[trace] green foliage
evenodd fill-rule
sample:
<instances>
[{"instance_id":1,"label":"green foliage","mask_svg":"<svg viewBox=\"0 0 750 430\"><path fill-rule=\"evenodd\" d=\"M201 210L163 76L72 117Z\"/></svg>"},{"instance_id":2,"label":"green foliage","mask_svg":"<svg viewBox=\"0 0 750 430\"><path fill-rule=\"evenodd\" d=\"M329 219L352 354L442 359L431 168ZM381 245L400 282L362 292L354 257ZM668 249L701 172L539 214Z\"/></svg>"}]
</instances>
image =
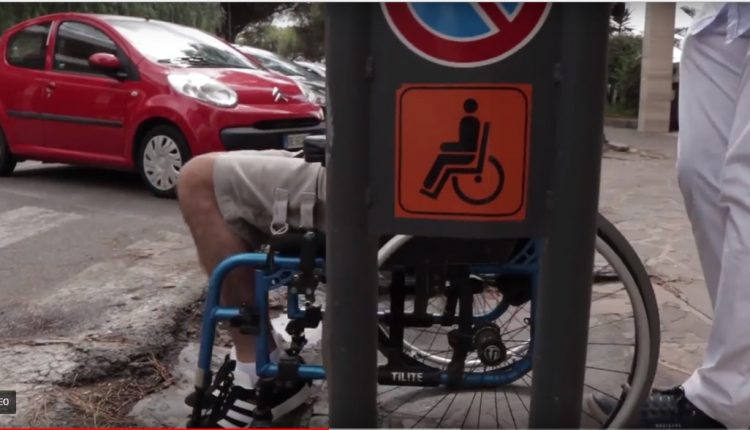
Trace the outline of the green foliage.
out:
<instances>
[{"instance_id":1,"label":"green foliage","mask_svg":"<svg viewBox=\"0 0 750 430\"><path fill-rule=\"evenodd\" d=\"M638 113L638 107L629 107L618 104L608 104L605 109L605 114L607 117L626 118L633 118L637 117Z\"/></svg>"},{"instance_id":2,"label":"green foliage","mask_svg":"<svg viewBox=\"0 0 750 430\"><path fill-rule=\"evenodd\" d=\"M618 106L622 110L627 111L637 107L639 100L642 41L641 36L622 34L610 36L608 56L608 103Z\"/></svg>"},{"instance_id":3,"label":"green foliage","mask_svg":"<svg viewBox=\"0 0 750 430\"><path fill-rule=\"evenodd\" d=\"M324 3L138 3L49 2L45 3L0 3L0 33L13 25L28 19L52 13L67 12L99 13L145 17L183 24L217 34L227 39L271 50L291 58L300 56L314 60L321 59L324 55ZM293 25L289 27L276 27L271 24L274 17L284 15Z\"/></svg>"},{"instance_id":4,"label":"green foliage","mask_svg":"<svg viewBox=\"0 0 750 430\"><path fill-rule=\"evenodd\" d=\"M293 11L296 15L300 25L295 27L298 41L295 47L296 52L289 52L287 55L291 57L301 56L307 59L314 60L318 60L323 58L325 54L324 49L325 27L325 3L298 3L296 7Z\"/></svg>"},{"instance_id":5,"label":"green foliage","mask_svg":"<svg viewBox=\"0 0 750 430\"><path fill-rule=\"evenodd\" d=\"M274 17L279 14L284 13L295 7L295 3L234 2L220 3L225 13L224 21L221 27L221 35L227 40L234 41L239 34L249 25L263 25L270 24Z\"/></svg>"},{"instance_id":6,"label":"green foliage","mask_svg":"<svg viewBox=\"0 0 750 430\"><path fill-rule=\"evenodd\" d=\"M0 3L0 31L4 31L11 26L24 20L52 13L65 12L99 13L145 17L178 23L198 28L211 32L216 32L222 24L224 17L224 13L219 3L94 3L50 2L48 3Z\"/></svg>"},{"instance_id":7,"label":"green foliage","mask_svg":"<svg viewBox=\"0 0 750 430\"><path fill-rule=\"evenodd\" d=\"M289 58L303 57L310 60L318 60L324 58L324 3L296 3L281 14L294 25L286 27L278 27L271 25L271 21L262 21L248 25L243 32L238 35L236 42L240 44L253 46L275 52Z\"/></svg>"},{"instance_id":8,"label":"green foliage","mask_svg":"<svg viewBox=\"0 0 750 430\"><path fill-rule=\"evenodd\" d=\"M631 23L632 16L632 12L630 8L626 5L623 6L622 12L610 18L610 26L609 28L610 34L622 34L629 33L634 29L628 25Z\"/></svg>"}]
</instances>

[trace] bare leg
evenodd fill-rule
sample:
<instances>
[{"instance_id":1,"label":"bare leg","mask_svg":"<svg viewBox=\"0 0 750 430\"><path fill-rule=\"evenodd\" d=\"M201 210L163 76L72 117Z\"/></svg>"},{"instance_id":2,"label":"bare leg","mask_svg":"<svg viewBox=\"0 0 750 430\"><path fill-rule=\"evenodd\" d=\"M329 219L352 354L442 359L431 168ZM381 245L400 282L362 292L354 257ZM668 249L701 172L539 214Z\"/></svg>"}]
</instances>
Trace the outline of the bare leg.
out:
<instances>
[{"instance_id":1,"label":"bare leg","mask_svg":"<svg viewBox=\"0 0 750 430\"><path fill-rule=\"evenodd\" d=\"M194 158L183 167L179 177L178 189L180 209L194 239L200 263L207 274L210 274L219 263L231 255L247 252L257 249L258 243L248 243L236 234L225 222L219 210L214 193L213 170L215 155L208 154ZM234 270L226 277L221 296L221 304L225 306L237 306L254 303L254 269L240 267ZM230 328L230 334L236 349L238 361L248 363L255 361L255 336L241 334L237 328ZM275 349L273 338L269 336L269 352Z\"/></svg>"}]
</instances>

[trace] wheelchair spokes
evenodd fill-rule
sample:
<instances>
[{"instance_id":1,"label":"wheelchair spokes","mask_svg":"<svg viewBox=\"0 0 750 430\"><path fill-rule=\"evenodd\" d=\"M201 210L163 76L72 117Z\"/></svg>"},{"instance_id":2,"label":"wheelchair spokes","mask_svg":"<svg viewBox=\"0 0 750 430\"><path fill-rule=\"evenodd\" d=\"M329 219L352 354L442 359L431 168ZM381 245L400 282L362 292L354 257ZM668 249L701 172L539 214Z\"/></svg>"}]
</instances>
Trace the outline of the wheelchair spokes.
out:
<instances>
[{"instance_id":1,"label":"wheelchair spokes","mask_svg":"<svg viewBox=\"0 0 750 430\"><path fill-rule=\"evenodd\" d=\"M636 268L628 252L624 252L616 234L608 223L597 239L596 271L607 271L607 276L595 276L592 298L588 354L586 366L585 393L600 392L617 399L621 407L607 420L600 421L583 413L582 422L583 427L609 426L622 427L627 417L634 412L640 393L645 393L653 377L656 361L653 348L658 342L658 326L653 324L659 316L646 309L654 304L651 290L641 266ZM477 293L474 300L475 314L485 313L488 308L503 308L499 303L512 300L517 306L508 305L496 322L500 327L509 362L515 358L516 363L492 367L478 359L476 352L468 355L465 364L466 371L484 375L487 379L500 374L510 375L515 364L522 371L506 379L507 383L477 388L452 389L444 387L424 388L420 391L412 387L394 386L380 388L379 402L385 425L397 427L435 427L522 428L528 427L532 374L530 366L531 326L524 323L533 321L533 304L518 297L514 291L506 289L507 296L493 300L492 282L484 288L491 294ZM439 337L446 338L449 327L416 328L405 336L405 354L434 368L445 369L452 358L445 341L438 347L438 340L428 349L436 332L440 333ZM444 299L434 300L436 307L443 307ZM519 363L528 363L529 367L524 369ZM630 387L630 391L623 391L624 386Z\"/></svg>"},{"instance_id":2,"label":"wheelchair spokes","mask_svg":"<svg viewBox=\"0 0 750 430\"><path fill-rule=\"evenodd\" d=\"M498 289L482 280L472 279L479 284L479 289L475 290L472 299L473 322L471 343L472 348L468 353L464 363L465 370L469 372L481 367L483 372L492 372L509 370L520 361L528 358L531 323L530 303L526 302L516 306L511 306ZM451 343L451 336L456 334L453 322L447 315L453 315L448 309L455 306L451 301L448 289L431 296L427 304L427 310L434 323L404 327L403 354L429 367L434 371L446 371L453 358L454 349ZM405 315L414 316L417 299L413 297L405 298L404 307ZM383 297L379 305L384 316L389 314L385 311L391 308L391 298ZM389 324L382 322L380 326L383 338L390 338ZM477 328L481 328L481 332L477 332Z\"/></svg>"},{"instance_id":3,"label":"wheelchair spokes","mask_svg":"<svg viewBox=\"0 0 750 430\"><path fill-rule=\"evenodd\" d=\"M379 403L383 424L390 427L527 427L530 399L532 338L540 247L535 241L519 241L505 263L448 265L442 260L436 265L431 262L398 264L399 254L396 250L415 238L395 237L381 248L379 259L381 279L388 281L387 288L381 288L379 304ZM611 224L601 217L596 242L598 268L607 268L608 276L596 276L593 290L585 391L605 393L619 399L619 407L607 422L599 423L584 416L584 426L600 425L623 426L642 396L647 392L655 372L658 344L658 313L648 277L633 251ZM259 371L263 376L285 380L326 378L322 367L302 363L295 357L305 345L305 331L319 327L325 304L323 261L310 253L311 240L303 257L257 254L233 257L220 269L245 263L266 271L270 275L259 274L256 282L258 313L213 307L204 321L204 333L213 334L209 327L219 315L251 328L253 322L267 324L257 316L267 312L267 294L284 283L288 285L288 325L284 328L292 342L292 357L277 365L267 363L267 357L258 357ZM266 353L267 336L261 329L257 348L262 355ZM212 336L202 338L202 354L209 353ZM214 277L212 285L221 279Z\"/></svg>"}]
</instances>

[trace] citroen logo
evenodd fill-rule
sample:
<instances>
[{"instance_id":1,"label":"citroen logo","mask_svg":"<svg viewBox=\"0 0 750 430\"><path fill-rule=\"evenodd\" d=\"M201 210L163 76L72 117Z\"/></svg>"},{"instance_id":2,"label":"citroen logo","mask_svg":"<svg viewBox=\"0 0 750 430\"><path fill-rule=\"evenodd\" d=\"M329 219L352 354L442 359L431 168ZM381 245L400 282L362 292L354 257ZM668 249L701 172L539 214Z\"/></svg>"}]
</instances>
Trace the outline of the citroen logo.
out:
<instances>
[{"instance_id":1,"label":"citroen logo","mask_svg":"<svg viewBox=\"0 0 750 430\"><path fill-rule=\"evenodd\" d=\"M278 103L281 102L287 102L288 98L284 95L278 87L274 87L272 90L272 94L274 98L274 101Z\"/></svg>"}]
</instances>

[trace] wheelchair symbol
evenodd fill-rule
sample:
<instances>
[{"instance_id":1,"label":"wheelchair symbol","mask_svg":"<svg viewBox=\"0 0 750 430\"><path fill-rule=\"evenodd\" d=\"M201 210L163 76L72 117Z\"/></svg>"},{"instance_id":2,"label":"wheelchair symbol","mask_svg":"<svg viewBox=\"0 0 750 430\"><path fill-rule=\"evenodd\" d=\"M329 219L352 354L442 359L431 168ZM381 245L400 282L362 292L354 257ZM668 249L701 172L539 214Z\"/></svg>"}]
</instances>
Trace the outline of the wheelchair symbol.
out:
<instances>
[{"instance_id":1,"label":"wheelchair symbol","mask_svg":"<svg viewBox=\"0 0 750 430\"><path fill-rule=\"evenodd\" d=\"M503 190L505 179L504 169L498 159L492 155L487 155L487 146L490 130L490 122L481 123L474 113L478 110L479 106L476 100L469 98L464 101L464 110L466 114L459 122L458 142L446 142L441 145L441 152L436 158L431 168L423 182L423 187L419 192L434 200L439 198L449 178L454 191L459 198L466 203L475 206L485 205L497 199ZM473 176L474 183L480 184L486 180L493 180L497 182L485 194L472 195L462 187L460 179ZM486 165L495 171L495 175L487 175Z\"/></svg>"}]
</instances>

